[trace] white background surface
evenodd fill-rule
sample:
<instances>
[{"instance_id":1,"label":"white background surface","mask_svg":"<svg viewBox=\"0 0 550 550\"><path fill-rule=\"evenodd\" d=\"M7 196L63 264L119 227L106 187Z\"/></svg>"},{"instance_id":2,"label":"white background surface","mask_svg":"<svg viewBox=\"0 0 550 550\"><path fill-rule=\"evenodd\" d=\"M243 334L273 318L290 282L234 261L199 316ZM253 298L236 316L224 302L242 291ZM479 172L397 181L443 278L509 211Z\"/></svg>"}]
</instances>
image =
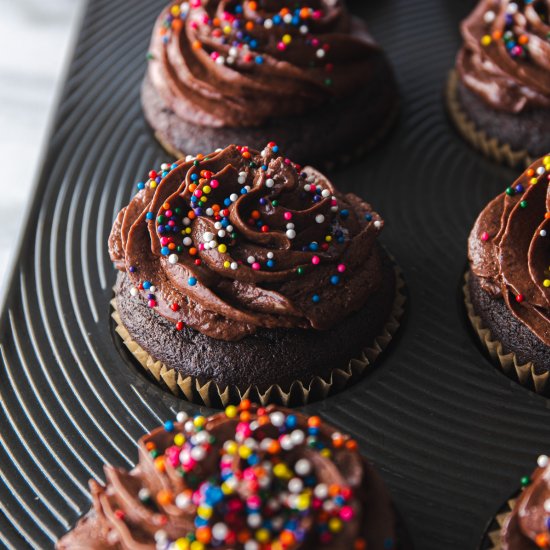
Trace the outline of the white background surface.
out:
<instances>
[{"instance_id":1,"label":"white background surface","mask_svg":"<svg viewBox=\"0 0 550 550\"><path fill-rule=\"evenodd\" d=\"M47 135L49 122L54 113L58 93L63 83L64 72L72 51L72 46L84 6L84 0L0 0L0 164L2 172L0 179L0 303L4 295L8 274L11 269L34 183L38 173L41 156Z\"/></svg>"}]
</instances>

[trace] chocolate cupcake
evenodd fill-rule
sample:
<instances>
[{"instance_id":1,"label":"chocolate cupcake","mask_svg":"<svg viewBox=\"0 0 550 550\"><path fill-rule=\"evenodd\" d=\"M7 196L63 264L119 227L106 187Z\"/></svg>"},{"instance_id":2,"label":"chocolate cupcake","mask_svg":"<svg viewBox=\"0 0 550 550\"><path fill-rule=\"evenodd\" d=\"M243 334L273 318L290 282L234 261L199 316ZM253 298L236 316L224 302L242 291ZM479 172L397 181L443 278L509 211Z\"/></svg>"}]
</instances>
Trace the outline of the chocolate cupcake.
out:
<instances>
[{"instance_id":1,"label":"chocolate cupcake","mask_svg":"<svg viewBox=\"0 0 550 550\"><path fill-rule=\"evenodd\" d=\"M455 70L450 77L447 96L450 113L459 130L470 143L494 160L514 166L522 164L526 166L534 159L547 153L550 149L550 134L547 127L550 122L550 12L547 0L536 0L512 2L508 0L482 0L468 18L463 21L461 28L464 44L457 57Z\"/></svg>"},{"instance_id":2,"label":"chocolate cupcake","mask_svg":"<svg viewBox=\"0 0 550 550\"><path fill-rule=\"evenodd\" d=\"M487 547L496 550L537 550L550 548L550 462L548 456L542 455L537 458L537 468L530 477L526 476L521 479L521 490L516 496L505 504L504 508L495 519L496 528L488 534L489 543Z\"/></svg>"},{"instance_id":3,"label":"chocolate cupcake","mask_svg":"<svg viewBox=\"0 0 550 550\"><path fill-rule=\"evenodd\" d=\"M273 142L260 153L234 145L215 153L167 166L163 173L150 172L150 179L116 218L109 241L110 256L120 271L115 290L115 319L125 343L143 365L174 392L206 404L227 404L248 396L260 401L301 402L326 395L359 375L388 342L396 328L403 297L397 292L395 269L377 238L385 223L371 207L355 195L339 193L323 175L310 167L301 168L283 156Z\"/></svg>"},{"instance_id":4,"label":"chocolate cupcake","mask_svg":"<svg viewBox=\"0 0 550 550\"><path fill-rule=\"evenodd\" d=\"M471 320L483 343L505 371L518 378L521 383L535 388L537 392L548 394L548 383L550 363L550 263L548 259L550 232L550 194L549 190L550 156L545 156L533 164L503 193L491 201L480 214L469 237L469 258L471 270L468 277L467 292L467 303Z\"/></svg>"},{"instance_id":5,"label":"chocolate cupcake","mask_svg":"<svg viewBox=\"0 0 550 550\"><path fill-rule=\"evenodd\" d=\"M181 412L176 423L169 422L139 440L139 463L131 472L111 466L105 466L106 486L90 481L93 504L91 511L55 546L59 550L94 549L130 550L139 549L174 550L204 550L215 548L252 550L349 549L389 550L401 548L396 518L389 495L377 473L357 451L356 442L319 419L271 407L260 409L244 403L208 418L197 416L190 420Z\"/></svg>"},{"instance_id":6,"label":"chocolate cupcake","mask_svg":"<svg viewBox=\"0 0 550 550\"><path fill-rule=\"evenodd\" d=\"M362 21L349 15L342 0L315 0L311 2L293 2L291 9L271 0L223 2L219 0L194 0L167 6L156 21L150 46L149 63L142 89L142 102L145 115L161 144L178 158L235 143L246 143L258 148L272 139L280 144L291 158L301 163L310 163L318 166L346 159L369 148L385 134L396 117L398 99L393 73L382 50L373 40Z\"/></svg>"}]
</instances>

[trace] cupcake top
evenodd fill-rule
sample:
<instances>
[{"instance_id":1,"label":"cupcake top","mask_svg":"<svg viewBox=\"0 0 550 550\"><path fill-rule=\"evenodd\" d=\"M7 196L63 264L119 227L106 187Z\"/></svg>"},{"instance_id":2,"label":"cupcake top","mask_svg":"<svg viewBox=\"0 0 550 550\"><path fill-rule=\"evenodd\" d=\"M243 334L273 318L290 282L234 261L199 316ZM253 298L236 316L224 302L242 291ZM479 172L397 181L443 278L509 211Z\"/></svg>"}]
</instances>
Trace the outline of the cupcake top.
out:
<instances>
[{"instance_id":1,"label":"cupcake top","mask_svg":"<svg viewBox=\"0 0 550 550\"><path fill-rule=\"evenodd\" d=\"M383 54L371 38L362 22L349 16L342 0L311 0L307 2L282 2L274 0L192 0L167 6L156 22L150 47L148 75L161 98L180 118L198 125L216 127L229 126L233 127L262 125L268 118L295 115L311 110L331 98L352 95L371 78L377 65L385 62Z\"/></svg>"},{"instance_id":2,"label":"cupcake top","mask_svg":"<svg viewBox=\"0 0 550 550\"><path fill-rule=\"evenodd\" d=\"M212 154L163 166L161 172L150 171L148 183L140 183L138 193L116 218L109 241L109 250L116 267L127 272L134 285L132 295L140 295L161 315L172 322L179 331L187 325L215 339L238 340L262 327L327 329L364 305L368 297L378 289L382 279L382 264L376 240L384 221L356 195L339 193L328 179L311 167L301 168L280 154L277 146L271 142L261 153L233 145Z\"/></svg>"},{"instance_id":3,"label":"cupcake top","mask_svg":"<svg viewBox=\"0 0 550 550\"><path fill-rule=\"evenodd\" d=\"M504 192L491 201L480 214L469 237L469 258L472 272L480 278L483 289L493 295L502 297L510 311L544 343L550 346L550 257L549 253L550 225L550 155L536 161Z\"/></svg>"},{"instance_id":4,"label":"cupcake top","mask_svg":"<svg viewBox=\"0 0 550 550\"><path fill-rule=\"evenodd\" d=\"M537 461L538 467L531 477L524 477L521 481L523 490L503 526L501 533L502 550L529 550L537 548L550 549L550 461L546 455L540 455Z\"/></svg>"},{"instance_id":5,"label":"cupcake top","mask_svg":"<svg viewBox=\"0 0 550 550\"><path fill-rule=\"evenodd\" d=\"M484 100L492 108L507 112L518 113L531 108L550 108L550 7L547 0L525 0L513 2L509 0L481 0L476 8L467 19L463 21L461 28L464 44L457 58L457 68L460 76L465 85Z\"/></svg>"},{"instance_id":6,"label":"cupcake top","mask_svg":"<svg viewBox=\"0 0 550 550\"><path fill-rule=\"evenodd\" d=\"M334 550L365 549L379 550L395 548L394 518L390 502L378 478L358 453L356 442L316 418L273 407L259 408L245 401L238 407L229 406L225 411L208 418L201 416L190 418L184 413L179 414L177 423L169 422L139 440L139 464L130 472L109 466L105 468L107 483L105 487L91 481L93 509L58 545L58 549L80 548L84 540L87 548L181 550L205 550L210 548L256 550L289 550L327 548Z\"/></svg>"}]
</instances>

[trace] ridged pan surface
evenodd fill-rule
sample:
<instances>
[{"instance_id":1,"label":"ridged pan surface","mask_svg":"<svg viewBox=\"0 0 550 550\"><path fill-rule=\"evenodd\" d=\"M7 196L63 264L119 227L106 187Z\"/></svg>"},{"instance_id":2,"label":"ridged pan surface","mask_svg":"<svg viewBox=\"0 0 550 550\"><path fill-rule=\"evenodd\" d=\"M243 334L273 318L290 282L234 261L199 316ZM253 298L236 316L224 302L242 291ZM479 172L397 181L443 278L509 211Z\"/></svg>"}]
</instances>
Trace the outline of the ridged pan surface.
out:
<instances>
[{"instance_id":1,"label":"ridged pan surface","mask_svg":"<svg viewBox=\"0 0 550 550\"><path fill-rule=\"evenodd\" d=\"M536 456L550 448L550 413L548 401L509 381L484 357L469 329L461 295L468 231L482 206L511 182L516 172L489 163L463 143L446 118L441 92L460 43L458 24L474 4L460 0L383 0L351 3L351 9L366 19L394 65L402 94L401 118L389 139L361 162L336 171L332 178L342 188L367 198L386 219L383 241L404 271L408 292L407 314L395 343L369 376L353 387L305 410L319 414L356 436L363 451L381 470L417 549L475 549L489 519L518 485L520 477L531 470ZM102 479L102 465L107 462L130 468L136 459L135 439L181 409L197 410L153 385L121 358L119 344L112 334L109 303L116 274L107 255L106 243L113 217L135 192L135 183L167 158L148 130L141 111L139 93L150 32L164 1L91 0L86 12L1 317L0 336L0 540L8 549L49 548L89 508L88 478Z\"/></svg>"}]
</instances>

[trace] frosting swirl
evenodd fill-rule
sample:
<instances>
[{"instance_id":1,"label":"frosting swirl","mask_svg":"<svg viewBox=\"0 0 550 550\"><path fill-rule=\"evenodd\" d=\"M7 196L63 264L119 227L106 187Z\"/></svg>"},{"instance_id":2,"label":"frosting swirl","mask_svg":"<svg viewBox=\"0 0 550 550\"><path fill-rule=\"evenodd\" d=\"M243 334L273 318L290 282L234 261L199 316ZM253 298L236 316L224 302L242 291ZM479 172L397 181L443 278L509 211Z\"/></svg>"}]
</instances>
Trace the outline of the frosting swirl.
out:
<instances>
[{"instance_id":1,"label":"frosting swirl","mask_svg":"<svg viewBox=\"0 0 550 550\"><path fill-rule=\"evenodd\" d=\"M213 127L260 126L269 118L289 116L306 112L333 98L345 97L354 93L369 80L378 64L385 63L385 58L359 19L349 17L342 0L311 0L307 2L292 2L285 6L274 0L192 0L166 7L157 19L150 47L148 76L164 103L182 119L197 125Z\"/></svg>"},{"instance_id":2,"label":"frosting swirl","mask_svg":"<svg viewBox=\"0 0 550 550\"><path fill-rule=\"evenodd\" d=\"M506 112L517 113L534 108L550 108L550 2L546 0L523 0L519 1L501 0L482 0L468 18L463 21L461 28L464 44L458 56L456 65L460 76L464 84L483 99L492 108Z\"/></svg>"},{"instance_id":3,"label":"frosting swirl","mask_svg":"<svg viewBox=\"0 0 550 550\"><path fill-rule=\"evenodd\" d=\"M550 549L550 467L547 455L540 455L537 462L539 466L531 476L522 479L523 490L514 507L503 526L501 536L503 550L525 550Z\"/></svg>"},{"instance_id":4,"label":"frosting swirl","mask_svg":"<svg viewBox=\"0 0 550 550\"><path fill-rule=\"evenodd\" d=\"M395 519L388 496L374 471L358 454L356 442L315 417L309 417L274 407L258 408L245 401L238 407L228 407L226 411L207 418L198 415L192 419L179 412L178 423L169 422L139 440L139 464L130 472L110 466L105 467L106 487L91 481L93 509L57 546L58 550L81 548L107 548L115 550L155 549L160 550L205 550L211 548L255 550L292 550L322 548L337 550L368 548L374 550L395 548Z\"/></svg>"},{"instance_id":5,"label":"frosting swirl","mask_svg":"<svg viewBox=\"0 0 550 550\"><path fill-rule=\"evenodd\" d=\"M550 156L545 156L534 163L503 193L491 201L480 214L469 237L469 258L472 272L481 280L482 288L494 296L501 296L512 313L544 343L550 346L550 243Z\"/></svg>"},{"instance_id":6,"label":"frosting swirl","mask_svg":"<svg viewBox=\"0 0 550 550\"><path fill-rule=\"evenodd\" d=\"M272 143L260 153L233 145L207 156L167 165L162 173L151 171L149 180L116 218L109 241L109 250L116 267L127 272L134 285L132 293L143 297L158 313L174 323L179 331L185 325L212 337L225 340L236 340L255 332L258 327L327 329L364 305L368 297L379 288L382 278L381 259L376 238L383 226L380 216L354 194L340 194L323 175L309 167L302 169L279 154L277 146Z\"/></svg>"}]
</instances>

